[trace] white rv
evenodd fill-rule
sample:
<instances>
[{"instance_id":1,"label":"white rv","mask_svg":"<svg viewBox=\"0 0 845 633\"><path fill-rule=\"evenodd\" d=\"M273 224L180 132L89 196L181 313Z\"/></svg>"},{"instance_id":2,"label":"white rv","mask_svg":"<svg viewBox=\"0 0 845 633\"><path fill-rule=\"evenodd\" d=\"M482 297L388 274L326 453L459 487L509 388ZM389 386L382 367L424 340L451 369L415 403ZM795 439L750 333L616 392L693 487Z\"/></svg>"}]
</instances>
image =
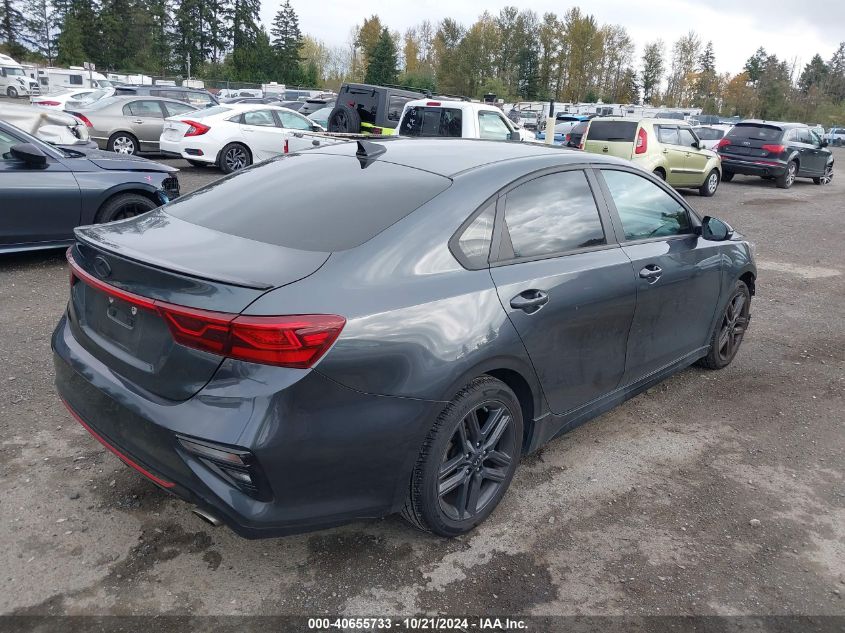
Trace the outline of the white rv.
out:
<instances>
[{"instance_id":1,"label":"white rv","mask_svg":"<svg viewBox=\"0 0 845 633\"><path fill-rule=\"evenodd\" d=\"M40 94L38 82L28 76L24 68L17 61L6 55L0 53L0 93L12 98L16 98L20 96L27 96Z\"/></svg>"},{"instance_id":2,"label":"white rv","mask_svg":"<svg viewBox=\"0 0 845 633\"><path fill-rule=\"evenodd\" d=\"M65 88L105 88L112 87L113 83L104 75L95 71L91 72L79 66L72 66L66 69L50 67L39 69L38 74L42 92L59 90Z\"/></svg>"}]
</instances>

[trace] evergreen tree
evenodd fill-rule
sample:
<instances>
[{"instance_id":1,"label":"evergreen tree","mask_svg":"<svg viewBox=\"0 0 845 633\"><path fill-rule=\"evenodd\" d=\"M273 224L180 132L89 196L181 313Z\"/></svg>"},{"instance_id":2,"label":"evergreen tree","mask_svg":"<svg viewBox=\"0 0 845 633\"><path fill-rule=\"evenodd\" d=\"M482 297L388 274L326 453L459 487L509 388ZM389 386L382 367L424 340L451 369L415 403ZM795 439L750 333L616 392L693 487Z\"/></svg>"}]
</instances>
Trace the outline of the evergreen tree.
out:
<instances>
[{"instance_id":1,"label":"evergreen tree","mask_svg":"<svg viewBox=\"0 0 845 633\"><path fill-rule=\"evenodd\" d=\"M73 13L69 13L65 18L61 32L57 40L57 53L56 64L61 66L79 65L86 61L87 55L84 48L83 37L83 31L78 19Z\"/></svg>"},{"instance_id":2,"label":"evergreen tree","mask_svg":"<svg viewBox=\"0 0 845 633\"><path fill-rule=\"evenodd\" d=\"M52 65L55 57L55 45L53 29L53 17L51 8L48 0L27 0L24 6L24 14L26 18L28 34L28 40L33 49L47 61L48 65Z\"/></svg>"},{"instance_id":3,"label":"evergreen tree","mask_svg":"<svg viewBox=\"0 0 845 633\"><path fill-rule=\"evenodd\" d=\"M368 83L379 85L390 84L396 84L398 75L396 45L387 28L383 28L381 34L372 54L372 57L367 67L365 81Z\"/></svg>"},{"instance_id":4,"label":"evergreen tree","mask_svg":"<svg viewBox=\"0 0 845 633\"><path fill-rule=\"evenodd\" d=\"M16 0L0 0L0 44L2 44L9 55L17 59L23 58L26 54L27 50L22 41L22 35L26 29L26 21L22 13Z\"/></svg>"},{"instance_id":5,"label":"evergreen tree","mask_svg":"<svg viewBox=\"0 0 845 633\"><path fill-rule=\"evenodd\" d=\"M748 76L749 80L753 83L758 82L762 75L767 58L767 54L764 48L760 47L747 61L744 67L744 71Z\"/></svg>"},{"instance_id":6,"label":"evergreen tree","mask_svg":"<svg viewBox=\"0 0 845 633\"><path fill-rule=\"evenodd\" d=\"M659 91L663 77L664 69L664 45L661 39L646 45L643 52L641 77L644 103L648 104L652 104Z\"/></svg>"},{"instance_id":7,"label":"evergreen tree","mask_svg":"<svg viewBox=\"0 0 845 633\"><path fill-rule=\"evenodd\" d=\"M276 14L271 31L273 38L272 44L276 53L279 81L291 84L296 84L303 81L302 72L300 68L301 57L300 53L303 43L298 18L289 0L285 0L285 2Z\"/></svg>"},{"instance_id":8,"label":"evergreen tree","mask_svg":"<svg viewBox=\"0 0 845 633\"><path fill-rule=\"evenodd\" d=\"M708 112L712 112L717 108L716 97L716 93L718 86L718 81L715 66L715 55L713 49L712 41L708 41L699 59L698 78L696 87L697 99L697 104Z\"/></svg>"},{"instance_id":9,"label":"evergreen tree","mask_svg":"<svg viewBox=\"0 0 845 633\"><path fill-rule=\"evenodd\" d=\"M799 79L798 84L803 93L807 94L812 87L820 88L824 88L829 72L829 68L819 54L816 54L805 67Z\"/></svg>"}]
</instances>

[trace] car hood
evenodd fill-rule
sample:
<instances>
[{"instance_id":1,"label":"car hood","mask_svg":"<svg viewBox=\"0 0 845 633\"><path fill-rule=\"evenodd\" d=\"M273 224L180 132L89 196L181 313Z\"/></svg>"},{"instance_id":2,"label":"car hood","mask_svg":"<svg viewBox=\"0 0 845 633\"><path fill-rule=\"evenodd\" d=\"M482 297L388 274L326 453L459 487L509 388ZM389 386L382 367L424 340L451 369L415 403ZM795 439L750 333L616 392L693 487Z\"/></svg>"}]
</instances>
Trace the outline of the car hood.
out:
<instances>
[{"instance_id":1,"label":"car hood","mask_svg":"<svg viewBox=\"0 0 845 633\"><path fill-rule=\"evenodd\" d=\"M101 169L119 171L133 171L174 173L179 171L177 168L137 156L120 154L113 152L98 149L82 147L67 148L84 155L76 158L86 158Z\"/></svg>"}]
</instances>

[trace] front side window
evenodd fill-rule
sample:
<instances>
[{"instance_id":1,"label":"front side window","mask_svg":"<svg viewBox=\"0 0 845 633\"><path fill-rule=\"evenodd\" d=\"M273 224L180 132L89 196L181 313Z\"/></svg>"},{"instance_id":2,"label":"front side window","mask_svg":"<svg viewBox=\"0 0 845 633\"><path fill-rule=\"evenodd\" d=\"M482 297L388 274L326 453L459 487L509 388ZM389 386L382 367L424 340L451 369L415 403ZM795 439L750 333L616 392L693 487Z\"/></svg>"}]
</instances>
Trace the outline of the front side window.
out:
<instances>
[{"instance_id":1,"label":"front side window","mask_svg":"<svg viewBox=\"0 0 845 633\"><path fill-rule=\"evenodd\" d=\"M601 170L621 220L625 238L630 241L691 233L691 225L687 211L677 200L657 185L639 175L628 172L613 170Z\"/></svg>"},{"instance_id":2,"label":"front side window","mask_svg":"<svg viewBox=\"0 0 845 633\"><path fill-rule=\"evenodd\" d=\"M312 124L306 118L291 112L281 111L276 112L281 119L282 127L299 130L306 130L310 131L312 128Z\"/></svg>"},{"instance_id":3,"label":"front side window","mask_svg":"<svg viewBox=\"0 0 845 633\"><path fill-rule=\"evenodd\" d=\"M693 134L690 129L684 128L679 128L679 144L686 147L693 147L697 144L697 140Z\"/></svg>"},{"instance_id":4,"label":"front side window","mask_svg":"<svg viewBox=\"0 0 845 633\"><path fill-rule=\"evenodd\" d=\"M507 193L505 203L505 223L513 253L502 252L501 259L551 255L593 246L604 245L606 241L597 206L585 174L580 169L541 176L517 187Z\"/></svg>"},{"instance_id":5,"label":"front side window","mask_svg":"<svg viewBox=\"0 0 845 633\"><path fill-rule=\"evenodd\" d=\"M12 158L10 151L11 147L21 142L20 141L6 132L1 130L0 131L0 159L5 160L11 160Z\"/></svg>"},{"instance_id":6,"label":"front side window","mask_svg":"<svg viewBox=\"0 0 845 633\"><path fill-rule=\"evenodd\" d=\"M243 124L250 125L266 127L276 127L276 123L270 110L258 110L254 111L246 112L243 115Z\"/></svg>"},{"instance_id":7,"label":"front side window","mask_svg":"<svg viewBox=\"0 0 845 633\"><path fill-rule=\"evenodd\" d=\"M458 240L457 246L466 262L472 268L481 268L487 266L492 236L496 205L494 200L468 226Z\"/></svg>"},{"instance_id":8,"label":"front side window","mask_svg":"<svg viewBox=\"0 0 845 633\"><path fill-rule=\"evenodd\" d=\"M479 135L481 139L508 140L510 137L511 130L506 124L501 116L494 112L482 111L478 112L479 126Z\"/></svg>"}]
</instances>

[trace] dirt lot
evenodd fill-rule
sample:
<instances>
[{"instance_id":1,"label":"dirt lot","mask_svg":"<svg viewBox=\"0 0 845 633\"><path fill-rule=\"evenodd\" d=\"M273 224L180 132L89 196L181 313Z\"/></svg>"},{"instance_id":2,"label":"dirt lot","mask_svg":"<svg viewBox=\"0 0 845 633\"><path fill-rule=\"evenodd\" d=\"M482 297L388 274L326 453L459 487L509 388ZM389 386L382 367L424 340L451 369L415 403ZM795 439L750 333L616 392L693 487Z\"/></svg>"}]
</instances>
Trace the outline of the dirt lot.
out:
<instances>
[{"instance_id":1,"label":"dirt lot","mask_svg":"<svg viewBox=\"0 0 845 633\"><path fill-rule=\"evenodd\" d=\"M485 525L469 536L450 541L422 535L395 517L266 542L242 540L224 528L213 529L110 455L69 417L54 393L49 336L66 303L68 276L61 252L0 257L0 525L0 614L408 614L412 613L529 614L845 614L845 177L826 188L801 180L788 192L762 180L738 177L710 199L687 196L697 210L724 218L755 242L760 272L751 328L735 363L720 373L692 368L555 442L524 461L504 502ZM195 169L174 160L183 170L180 176L186 192L220 176L218 171ZM845 150L836 150L840 171L845 168Z\"/></svg>"}]
</instances>

